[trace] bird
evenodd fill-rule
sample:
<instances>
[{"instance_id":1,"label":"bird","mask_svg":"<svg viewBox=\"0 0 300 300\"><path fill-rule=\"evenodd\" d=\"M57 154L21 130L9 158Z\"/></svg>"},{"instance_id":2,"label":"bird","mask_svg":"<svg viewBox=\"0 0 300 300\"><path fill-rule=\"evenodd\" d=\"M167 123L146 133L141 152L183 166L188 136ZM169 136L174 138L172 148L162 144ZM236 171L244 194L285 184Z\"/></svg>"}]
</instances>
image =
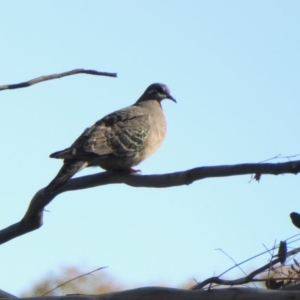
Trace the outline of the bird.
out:
<instances>
[{"instance_id":1,"label":"bird","mask_svg":"<svg viewBox=\"0 0 300 300\"><path fill-rule=\"evenodd\" d=\"M296 226L299 230L300 228L300 214L296 212L292 212L290 215L291 220L295 227Z\"/></svg>"},{"instance_id":2,"label":"bird","mask_svg":"<svg viewBox=\"0 0 300 300\"><path fill-rule=\"evenodd\" d=\"M121 171L136 172L133 168L154 153L162 143L165 137L166 131L166 122L163 110L160 102L165 99L169 99L176 103L178 102L173 98L167 85L160 83L152 83L133 105L116 111L107 115L85 130L75 141L70 147L63 150L52 153L49 158L63 159L63 165L52 181L44 188L44 192L51 193L55 191L67 182L74 174L87 167L98 166L107 171Z\"/></svg>"}]
</instances>

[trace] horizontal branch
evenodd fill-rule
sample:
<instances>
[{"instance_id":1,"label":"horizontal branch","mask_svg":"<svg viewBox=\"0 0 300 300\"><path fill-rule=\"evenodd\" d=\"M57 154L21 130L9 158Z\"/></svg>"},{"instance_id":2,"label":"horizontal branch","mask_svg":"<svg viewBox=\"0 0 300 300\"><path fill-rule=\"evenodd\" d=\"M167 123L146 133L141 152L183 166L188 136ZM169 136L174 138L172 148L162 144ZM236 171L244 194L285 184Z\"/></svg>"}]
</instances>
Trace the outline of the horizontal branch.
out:
<instances>
[{"instance_id":1,"label":"horizontal branch","mask_svg":"<svg viewBox=\"0 0 300 300\"><path fill-rule=\"evenodd\" d=\"M283 174L297 174L300 170L300 160L283 163L270 163L246 164L215 166L201 167L179 172L157 175L141 175L136 173L120 172L104 172L92 175L72 179L63 186L52 193L44 193L43 189L37 192L30 203L27 211L21 221L10 226L0 231L0 244L4 243L16 237L37 229L42 226L44 208L58 195L64 192L85 189L110 184L118 184L122 183L135 187L143 187L162 188L185 185L189 185L195 181L207 178L255 174L254 178L258 181L262 174L270 174L274 175Z\"/></svg>"},{"instance_id":2,"label":"horizontal branch","mask_svg":"<svg viewBox=\"0 0 300 300\"><path fill-rule=\"evenodd\" d=\"M299 291L285 291L281 290L279 291L259 289L249 288L214 289L209 291L193 290L188 290L160 287L144 287L135 289L118 292L115 292L97 295L87 295L73 294L65 296L36 297L22 298L24 300L138 300L212 300L231 300L235 299L252 300L270 300L268 299L282 300L291 299L296 300L300 300L300 295Z\"/></svg>"},{"instance_id":3,"label":"horizontal branch","mask_svg":"<svg viewBox=\"0 0 300 300\"><path fill-rule=\"evenodd\" d=\"M100 71L91 70L79 69L75 69L70 71L44 76L43 76L27 81L16 84L12 84L4 85L0 86L0 91L10 89L24 88L44 81L61 78L67 76L78 74L86 74L102 76L113 77L117 77L117 73L99 72Z\"/></svg>"}]
</instances>

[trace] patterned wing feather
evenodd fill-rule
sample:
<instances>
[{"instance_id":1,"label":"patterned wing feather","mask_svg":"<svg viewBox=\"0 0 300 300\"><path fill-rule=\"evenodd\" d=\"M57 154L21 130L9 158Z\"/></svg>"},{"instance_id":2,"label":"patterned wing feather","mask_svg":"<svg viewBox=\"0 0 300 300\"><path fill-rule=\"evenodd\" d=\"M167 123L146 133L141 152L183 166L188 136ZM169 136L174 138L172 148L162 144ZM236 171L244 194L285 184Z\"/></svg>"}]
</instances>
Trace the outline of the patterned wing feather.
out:
<instances>
[{"instance_id":1,"label":"patterned wing feather","mask_svg":"<svg viewBox=\"0 0 300 300\"><path fill-rule=\"evenodd\" d=\"M138 152L143 145L145 140L147 137L147 133L149 129L149 114L135 114L134 116L126 114L121 114L121 118L118 114L114 114L111 118L109 115L107 120L104 119L100 124L96 124L83 146L84 152L93 153L99 155L107 155L112 154L116 156L122 156Z\"/></svg>"},{"instance_id":2,"label":"patterned wing feather","mask_svg":"<svg viewBox=\"0 0 300 300\"><path fill-rule=\"evenodd\" d=\"M66 159L73 159L76 157L83 159L95 158L95 156L108 156L106 155L123 156L133 154L138 151L143 147L150 126L149 121L149 115L142 108L132 106L115 112L107 116L100 120L91 127L86 129L78 139L67 149L53 153L50 157Z\"/></svg>"}]
</instances>

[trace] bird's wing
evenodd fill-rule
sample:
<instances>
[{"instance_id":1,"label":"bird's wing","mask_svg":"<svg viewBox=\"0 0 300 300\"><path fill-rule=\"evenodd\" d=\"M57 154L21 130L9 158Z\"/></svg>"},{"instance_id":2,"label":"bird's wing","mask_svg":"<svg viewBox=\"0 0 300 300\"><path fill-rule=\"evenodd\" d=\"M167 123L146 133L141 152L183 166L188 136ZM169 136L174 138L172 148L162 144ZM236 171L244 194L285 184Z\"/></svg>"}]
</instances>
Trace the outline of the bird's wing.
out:
<instances>
[{"instance_id":1,"label":"bird's wing","mask_svg":"<svg viewBox=\"0 0 300 300\"><path fill-rule=\"evenodd\" d=\"M86 129L82 134L69 148L52 154L51 157L72 159L71 158L83 156L104 156L112 154L116 156L121 156L133 154L142 148L147 137L150 125L149 122L149 114L142 108L134 106L130 106L130 107L120 110L108 115L94 124L92 127Z\"/></svg>"},{"instance_id":2,"label":"bird's wing","mask_svg":"<svg viewBox=\"0 0 300 300\"><path fill-rule=\"evenodd\" d=\"M85 152L92 153L99 155L107 155L112 154L116 156L122 156L135 153L139 151L143 145L146 139L150 124L149 123L149 114L139 107L131 106L131 107L115 112L105 117L94 125L92 130L88 133L88 137L83 145L83 149Z\"/></svg>"}]
</instances>

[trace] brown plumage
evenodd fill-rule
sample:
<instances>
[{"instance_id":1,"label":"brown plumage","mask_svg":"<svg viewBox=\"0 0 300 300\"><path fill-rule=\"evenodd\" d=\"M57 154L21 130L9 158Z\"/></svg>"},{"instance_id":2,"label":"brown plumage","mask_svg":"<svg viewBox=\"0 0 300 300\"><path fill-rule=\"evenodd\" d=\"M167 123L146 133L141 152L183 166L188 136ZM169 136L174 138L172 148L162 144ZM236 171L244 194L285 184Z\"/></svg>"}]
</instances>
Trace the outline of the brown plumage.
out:
<instances>
[{"instance_id":1,"label":"brown plumage","mask_svg":"<svg viewBox=\"0 0 300 300\"><path fill-rule=\"evenodd\" d=\"M171 95L167 86L159 83L154 83L148 87L141 97L133 105L114 112L97 121L93 126L85 130L79 138L68 148L64 150L56 152L49 156L52 158L64 159L64 164L56 176L45 189L46 192L52 192L64 184L77 172L86 167L93 166L99 166L106 170L129 170L154 153L161 144L165 136L166 130L166 123L161 104L162 99L170 99L177 102Z\"/></svg>"}]
</instances>

